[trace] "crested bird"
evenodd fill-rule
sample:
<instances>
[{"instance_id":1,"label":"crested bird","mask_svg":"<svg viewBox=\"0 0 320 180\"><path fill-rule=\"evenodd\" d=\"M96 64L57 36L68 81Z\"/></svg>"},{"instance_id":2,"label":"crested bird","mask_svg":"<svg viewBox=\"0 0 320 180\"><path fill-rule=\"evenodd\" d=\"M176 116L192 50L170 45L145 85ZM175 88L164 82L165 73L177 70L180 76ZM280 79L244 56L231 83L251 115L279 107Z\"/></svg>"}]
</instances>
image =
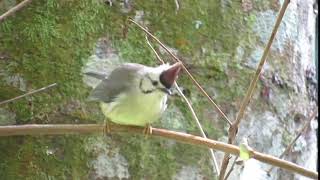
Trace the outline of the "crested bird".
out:
<instances>
[{"instance_id":1,"label":"crested bird","mask_svg":"<svg viewBox=\"0 0 320 180\"><path fill-rule=\"evenodd\" d=\"M124 125L144 126L146 128L144 132L147 133L151 123L159 119L161 115L165 110L167 106L167 101L168 97L171 93L171 88L177 78L182 66L183 65L179 62L172 65L165 64L155 67L149 67L144 65L132 63L126 63L113 70L108 77L105 77L91 92L88 99L92 101L96 101L100 103L100 107L105 117L114 123ZM94 76L99 77L99 74L89 73Z\"/></svg>"}]
</instances>

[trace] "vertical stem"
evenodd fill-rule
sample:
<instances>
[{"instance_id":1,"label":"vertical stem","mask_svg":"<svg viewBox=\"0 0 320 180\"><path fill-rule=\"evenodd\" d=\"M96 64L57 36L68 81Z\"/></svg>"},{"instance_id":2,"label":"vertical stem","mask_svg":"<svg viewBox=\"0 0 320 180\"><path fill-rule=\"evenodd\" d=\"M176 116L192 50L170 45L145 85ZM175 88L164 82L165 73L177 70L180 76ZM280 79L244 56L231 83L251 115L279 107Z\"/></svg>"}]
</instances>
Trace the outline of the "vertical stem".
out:
<instances>
[{"instance_id":1,"label":"vertical stem","mask_svg":"<svg viewBox=\"0 0 320 180\"><path fill-rule=\"evenodd\" d=\"M269 51L276 34L288 5L290 2L290 0L285 0L277 17L276 22L273 28L271 35L265 48L259 64L254 76L250 84L246 94L242 102L238 113L235 121L234 121L229 129L228 139L228 143L231 144L234 142L238 129L238 127L244 114L245 110L251 99L253 92L255 88L260 75L264 64L265 64ZM228 165L229 161L229 156L231 155L227 152L224 156L221 167L220 173L219 180L223 180L225 175L226 169Z\"/></svg>"}]
</instances>

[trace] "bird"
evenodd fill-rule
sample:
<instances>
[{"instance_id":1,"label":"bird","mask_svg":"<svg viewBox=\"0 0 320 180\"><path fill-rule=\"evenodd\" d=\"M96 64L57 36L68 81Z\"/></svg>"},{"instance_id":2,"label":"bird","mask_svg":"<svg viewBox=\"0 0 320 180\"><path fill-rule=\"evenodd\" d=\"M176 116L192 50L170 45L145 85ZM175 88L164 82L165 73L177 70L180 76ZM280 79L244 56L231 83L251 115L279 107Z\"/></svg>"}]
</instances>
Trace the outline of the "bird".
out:
<instances>
[{"instance_id":1,"label":"bird","mask_svg":"<svg viewBox=\"0 0 320 180\"><path fill-rule=\"evenodd\" d=\"M150 126L150 124L158 120L167 107L167 100L169 95L171 95L171 90L173 85L177 78L182 66L182 62L178 62L172 65L164 64L155 67L151 67L135 63L125 63L116 68L107 76L92 90L88 98L89 101L94 101L99 102L101 111L107 119L114 123L122 125L126 125L141 126L145 127L144 132L148 133ZM87 73L99 78L101 75L93 73Z\"/></svg>"}]
</instances>

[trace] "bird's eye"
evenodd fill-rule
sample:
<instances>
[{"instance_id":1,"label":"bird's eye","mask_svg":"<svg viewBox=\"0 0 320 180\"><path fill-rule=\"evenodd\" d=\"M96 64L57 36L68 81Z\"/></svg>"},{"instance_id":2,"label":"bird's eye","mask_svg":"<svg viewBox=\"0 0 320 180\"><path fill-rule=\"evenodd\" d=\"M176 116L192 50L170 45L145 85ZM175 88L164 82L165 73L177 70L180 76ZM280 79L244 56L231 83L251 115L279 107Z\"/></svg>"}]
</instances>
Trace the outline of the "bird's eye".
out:
<instances>
[{"instance_id":1,"label":"bird's eye","mask_svg":"<svg viewBox=\"0 0 320 180\"><path fill-rule=\"evenodd\" d=\"M152 81L152 85L155 86L159 85L158 84L158 81Z\"/></svg>"}]
</instances>

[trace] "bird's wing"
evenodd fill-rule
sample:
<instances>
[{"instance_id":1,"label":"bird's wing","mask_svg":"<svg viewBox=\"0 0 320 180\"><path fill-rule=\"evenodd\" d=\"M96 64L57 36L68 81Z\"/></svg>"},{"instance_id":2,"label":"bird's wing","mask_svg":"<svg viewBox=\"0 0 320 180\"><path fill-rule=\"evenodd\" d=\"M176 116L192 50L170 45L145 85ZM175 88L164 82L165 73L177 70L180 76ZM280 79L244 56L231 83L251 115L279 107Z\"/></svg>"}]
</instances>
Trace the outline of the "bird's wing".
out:
<instances>
[{"instance_id":1,"label":"bird's wing","mask_svg":"<svg viewBox=\"0 0 320 180\"><path fill-rule=\"evenodd\" d=\"M105 79L105 77L108 75L104 74L95 72L85 72L84 74L88 76L90 76L100 80Z\"/></svg>"},{"instance_id":2,"label":"bird's wing","mask_svg":"<svg viewBox=\"0 0 320 180\"><path fill-rule=\"evenodd\" d=\"M134 85L135 87L134 80L142 69L144 68L144 66L139 64L128 63L119 67L112 71L108 78L102 80L98 86L92 90L91 94L89 95L88 100L93 101L97 101L109 103L114 101L120 94L130 90Z\"/></svg>"}]
</instances>

